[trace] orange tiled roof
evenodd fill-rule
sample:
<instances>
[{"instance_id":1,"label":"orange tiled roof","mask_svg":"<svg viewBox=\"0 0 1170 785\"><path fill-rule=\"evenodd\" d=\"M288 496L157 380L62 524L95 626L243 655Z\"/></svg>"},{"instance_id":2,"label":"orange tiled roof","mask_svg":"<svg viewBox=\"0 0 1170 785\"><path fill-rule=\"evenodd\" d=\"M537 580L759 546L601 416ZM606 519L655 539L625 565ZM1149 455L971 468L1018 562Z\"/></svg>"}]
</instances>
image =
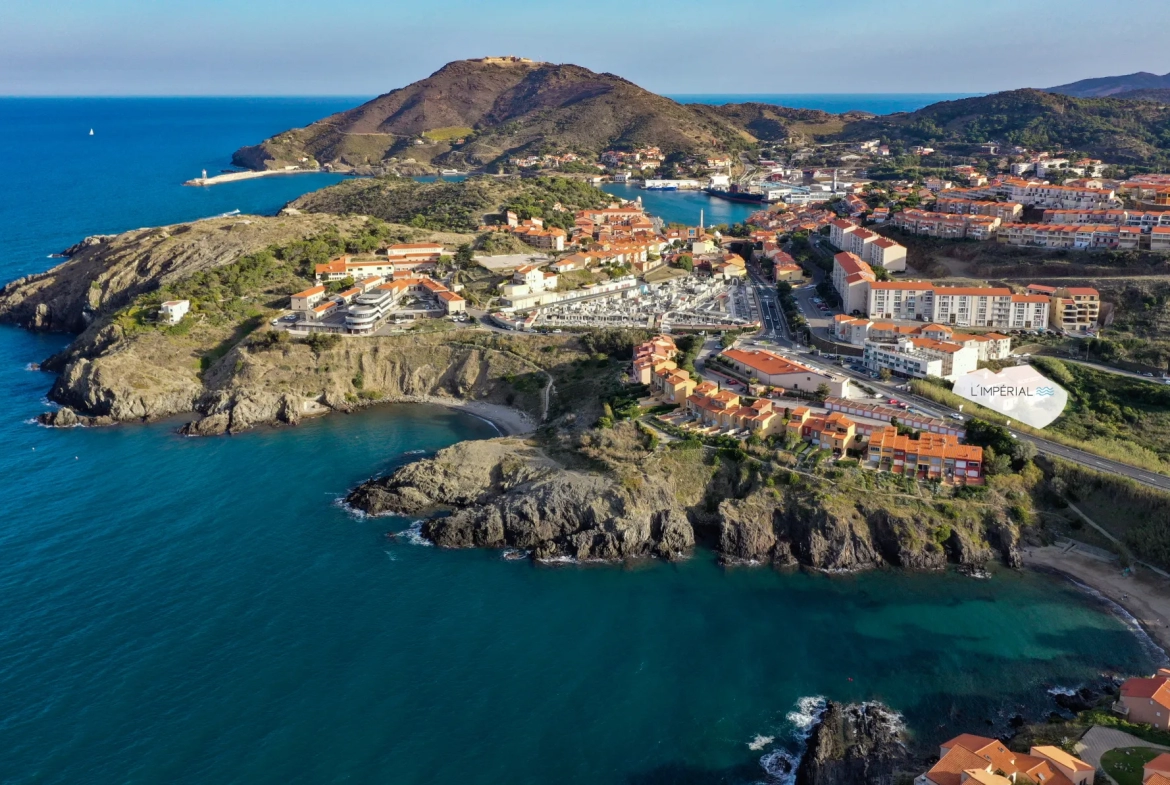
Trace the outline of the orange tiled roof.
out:
<instances>
[{"instance_id":1,"label":"orange tiled roof","mask_svg":"<svg viewBox=\"0 0 1170 785\"><path fill-rule=\"evenodd\" d=\"M926 772L925 777L936 785L960 785L963 771L971 769L982 769L986 770L989 766L988 762L974 753L962 746L953 746L931 769Z\"/></svg>"}]
</instances>

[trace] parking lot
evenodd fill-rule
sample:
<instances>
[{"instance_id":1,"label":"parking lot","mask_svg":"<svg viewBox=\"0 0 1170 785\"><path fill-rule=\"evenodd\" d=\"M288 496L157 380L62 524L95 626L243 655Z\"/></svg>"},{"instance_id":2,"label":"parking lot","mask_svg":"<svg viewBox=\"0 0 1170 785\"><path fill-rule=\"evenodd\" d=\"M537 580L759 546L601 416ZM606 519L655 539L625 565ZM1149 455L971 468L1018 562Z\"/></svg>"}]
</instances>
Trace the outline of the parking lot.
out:
<instances>
[{"instance_id":1,"label":"parking lot","mask_svg":"<svg viewBox=\"0 0 1170 785\"><path fill-rule=\"evenodd\" d=\"M734 328L754 321L755 302L744 286L715 279L689 276L654 284L646 284L610 297L600 297L584 301L543 307L538 312L536 326L622 326L653 327L660 323L663 328L686 325L720 326Z\"/></svg>"}]
</instances>

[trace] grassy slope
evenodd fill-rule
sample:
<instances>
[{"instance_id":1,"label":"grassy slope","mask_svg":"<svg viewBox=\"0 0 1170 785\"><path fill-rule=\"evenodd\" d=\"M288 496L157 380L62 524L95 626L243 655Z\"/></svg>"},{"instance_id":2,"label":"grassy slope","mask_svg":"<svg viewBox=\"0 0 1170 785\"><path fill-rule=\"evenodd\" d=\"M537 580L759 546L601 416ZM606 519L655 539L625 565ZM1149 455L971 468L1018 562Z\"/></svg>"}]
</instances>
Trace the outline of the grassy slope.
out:
<instances>
[{"instance_id":1,"label":"grassy slope","mask_svg":"<svg viewBox=\"0 0 1170 785\"><path fill-rule=\"evenodd\" d=\"M382 177L348 181L311 193L293 202L292 206L303 211L368 215L387 221L435 230L471 231L484 222L486 216L497 214L503 209L513 209L523 218L542 217L553 223L571 223L573 210L608 204L613 198L581 181L563 178L503 179L479 177L460 182L419 183L405 178ZM551 208L559 201L567 212L557 212Z\"/></svg>"}]
</instances>

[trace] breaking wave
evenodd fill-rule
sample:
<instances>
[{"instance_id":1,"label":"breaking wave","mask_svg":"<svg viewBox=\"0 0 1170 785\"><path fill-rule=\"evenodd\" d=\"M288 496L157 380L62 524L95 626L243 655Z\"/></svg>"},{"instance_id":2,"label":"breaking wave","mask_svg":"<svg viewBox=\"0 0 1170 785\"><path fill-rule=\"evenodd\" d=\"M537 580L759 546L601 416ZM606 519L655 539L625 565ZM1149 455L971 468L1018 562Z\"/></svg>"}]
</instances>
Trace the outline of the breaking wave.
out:
<instances>
[{"instance_id":1,"label":"breaking wave","mask_svg":"<svg viewBox=\"0 0 1170 785\"><path fill-rule=\"evenodd\" d=\"M429 547L433 547L433 543L423 536L422 532L423 520L416 520L410 524L408 528L399 532L387 535L408 544Z\"/></svg>"},{"instance_id":2,"label":"breaking wave","mask_svg":"<svg viewBox=\"0 0 1170 785\"><path fill-rule=\"evenodd\" d=\"M780 746L765 753L759 760L760 765L766 775L768 785L794 785L797 769L805 751L808 738L826 710L827 702L825 696L808 696L799 698L794 709L786 714L785 718L788 729L787 735L781 741ZM776 737L761 735L756 736L748 745L750 750L759 751L776 741Z\"/></svg>"}]
</instances>

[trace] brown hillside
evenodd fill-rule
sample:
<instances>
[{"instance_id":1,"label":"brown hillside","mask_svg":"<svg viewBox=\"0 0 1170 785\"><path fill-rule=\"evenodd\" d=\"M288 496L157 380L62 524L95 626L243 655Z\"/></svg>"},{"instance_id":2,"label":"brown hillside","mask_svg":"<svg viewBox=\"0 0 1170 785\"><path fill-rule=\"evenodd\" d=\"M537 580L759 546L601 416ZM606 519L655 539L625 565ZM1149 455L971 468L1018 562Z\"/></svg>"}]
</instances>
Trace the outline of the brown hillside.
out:
<instances>
[{"instance_id":1,"label":"brown hillside","mask_svg":"<svg viewBox=\"0 0 1170 785\"><path fill-rule=\"evenodd\" d=\"M714 111L699 111L650 92L618 76L568 64L530 63L498 64L467 60L450 63L425 79L378 97L363 105L237 151L234 160L239 165L260 169L299 163L305 158L342 167L377 165L390 156L454 165L479 166L520 151L555 150L595 153L612 146L659 145L666 152L736 149L755 140L732 121ZM425 135L428 140L423 145L415 142Z\"/></svg>"}]
</instances>

